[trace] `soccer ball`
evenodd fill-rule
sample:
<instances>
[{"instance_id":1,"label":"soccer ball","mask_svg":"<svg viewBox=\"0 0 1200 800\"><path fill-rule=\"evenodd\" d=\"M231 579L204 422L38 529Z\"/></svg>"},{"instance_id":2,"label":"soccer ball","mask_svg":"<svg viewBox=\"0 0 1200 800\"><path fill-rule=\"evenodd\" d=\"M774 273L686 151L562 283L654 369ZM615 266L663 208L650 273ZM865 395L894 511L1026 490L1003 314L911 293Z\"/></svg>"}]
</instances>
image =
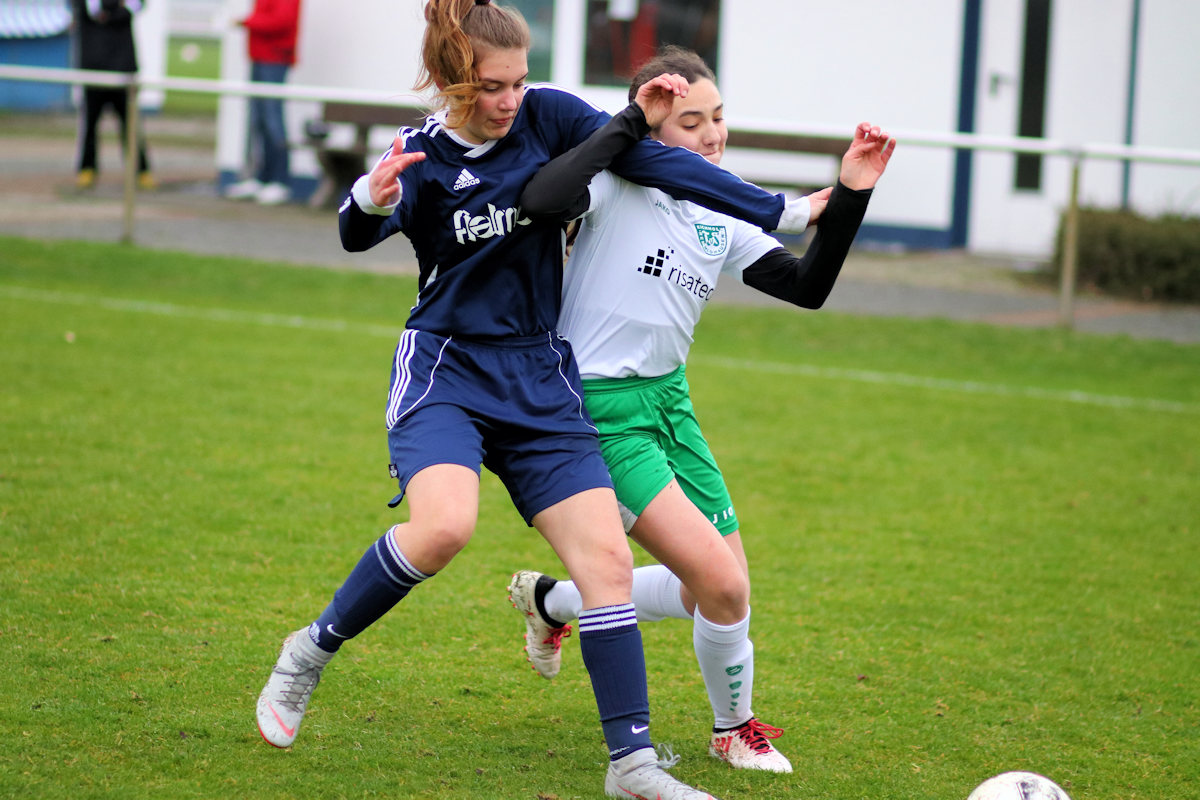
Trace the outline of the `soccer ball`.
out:
<instances>
[{"instance_id":1,"label":"soccer ball","mask_svg":"<svg viewBox=\"0 0 1200 800\"><path fill-rule=\"evenodd\" d=\"M980 785L969 795L968 800L1070 800L1067 794L1051 780L1038 774L1027 772L1007 772L991 778Z\"/></svg>"}]
</instances>

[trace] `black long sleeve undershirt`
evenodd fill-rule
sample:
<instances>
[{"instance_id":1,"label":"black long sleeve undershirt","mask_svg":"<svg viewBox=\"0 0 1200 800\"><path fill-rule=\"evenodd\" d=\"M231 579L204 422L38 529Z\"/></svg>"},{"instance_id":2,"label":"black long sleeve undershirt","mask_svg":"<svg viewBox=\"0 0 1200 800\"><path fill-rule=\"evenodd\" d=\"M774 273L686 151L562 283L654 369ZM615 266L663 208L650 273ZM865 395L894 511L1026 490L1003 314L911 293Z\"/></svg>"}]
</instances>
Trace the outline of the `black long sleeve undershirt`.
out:
<instances>
[{"instance_id":1,"label":"black long sleeve undershirt","mask_svg":"<svg viewBox=\"0 0 1200 800\"><path fill-rule=\"evenodd\" d=\"M745 284L781 300L809 309L818 309L823 305L833 287L864 216L872 190L851 190L838 181L818 221L816 234L803 256L797 257L782 247L770 251L743 271L742 279Z\"/></svg>"},{"instance_id":2,"label":"black long sleeve undershirt","mask_svg":"<svg viewBox=\"0 0 1200 800\"><path fill-rule=\"evenodd\" d=\"M797 257L782 247L771 250L743 271L743 283L776 298L809 309L820 308L829 295L864 216L872 190L851 190L838 181L819 219L815 236L803 256ZM593 177L608 166L620 153L649 133L649 126L639 105L632 103L578 146L549 162L529 181L521 195L520 204L524 213L534 219L567 221L578 217L587 211L590 201L588 186Z\"/></svg>"},{"instance_id":3,"label":"black long sleeve undershirt","mask_svg":"<svg viewBox=\"0 0 1200 800\"><path fill-rule=\"evenodd\" d=\"M632 102L627 108L613 117L603 126L574 148L552 160L540 169L524 188L519 202L522 210L529 217L542 220L553 219L564 221L575 219L587 211L590 201L588 186L593 177L609 166L618 155L648 134L650 128L640 107Z\"/></svg>"}]
</instances>

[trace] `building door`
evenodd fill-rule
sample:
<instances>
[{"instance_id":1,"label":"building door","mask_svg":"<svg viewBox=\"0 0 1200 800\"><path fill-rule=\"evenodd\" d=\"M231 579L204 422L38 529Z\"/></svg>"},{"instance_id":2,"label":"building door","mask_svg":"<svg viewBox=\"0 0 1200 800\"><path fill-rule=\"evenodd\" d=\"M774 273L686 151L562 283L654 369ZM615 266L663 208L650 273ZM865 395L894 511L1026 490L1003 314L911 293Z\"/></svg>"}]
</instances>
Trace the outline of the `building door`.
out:
<instances>
[{"instance_id":1,"label":"building door","mask_svg":"<svg viewBox=\"0 0 1200 800\"><path fill-rule=\"evenodd\" d=\"M1047 114L1051 74L1054 13L1054 0L1022 0L1018 2L983 2L975 111L975 129L978 134L1004 137L1023 136L1039 138L1047 136ZM976 151L973 160L969 221L968 246L976 252L1014 252L1042 258L1052 252L1058 212L1050 191L1063 185L1064 162L1059 158L1047 158L1039 155Z\"/></svg>"}]
</instances>

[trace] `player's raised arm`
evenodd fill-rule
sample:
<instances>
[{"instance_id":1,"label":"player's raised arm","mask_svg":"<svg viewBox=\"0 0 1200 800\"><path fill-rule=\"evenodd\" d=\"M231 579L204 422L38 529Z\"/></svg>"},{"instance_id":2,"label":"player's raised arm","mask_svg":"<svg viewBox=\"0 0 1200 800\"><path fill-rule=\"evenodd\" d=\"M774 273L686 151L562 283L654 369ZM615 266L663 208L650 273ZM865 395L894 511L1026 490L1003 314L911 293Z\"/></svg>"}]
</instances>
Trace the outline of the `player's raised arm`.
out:
<instances>
[{"instance_id":1,"label":"player's raised arm","mask_svg":"<svg viewBox=\"0 0 1200 800\"><path fill-rule=\"evenodd\" d=\"M685 97L688 90L688 81L679 75L663 74L649 81L640 88L633 102L577 146L544 165L526 186L521 195L520 205L526 215L536 219L574 219L586 211L589 204L588 183L602 170L606 168L616 156L643 138L670 114L675 97Z\"/></svg>"},{"instance_id":2,"label":"player's raised arm","mask_svg":"<svg viewBox=\"0 0 1200 800\"><path fill-rule=\"evenodd\" d=\"M402 138L399 134L395 137L391 150L370 170L368 183L370 198L373 204L380 207L393 205L400 199L401 187L398 179L401 173L412 164L424 160L426 155L424 152L405 153Z\"/></svg>"},{"instance_id":3,"label":"player's raised arm","mask_svg":"<svg viewBox=\"0 0 1200 800\"><path fill-rule=\"evenodd\" d=\"M342 244L347 251L356 252L367 250L400 230L401 223L397 212L403 193L400 175L414 164L425 160L427 154L421 151L405 152L403 137L398 134L395 138L392 147L375 165L368 174L361 176L355 183L348 198L339 211L339 231Z\"/></svg>"},{"instance_id":4,"label":"player's raised arm","mask_svg":"<svg viewBox=\"0 0 1200 800\"><path fill-rule=\"evenodd\" d=\"M689 86L687 79L677 74L668 74L664 73L640 86L633 101L642 110L647 122L651 129L657 128L667 119L673 110L675 97L687 97Z\"/></svg>"},{"instance_id":5,"label":"player's raised arm","mask_svg":"<svg viewBox=\"0 0 1200 800\"><path fill-rule=\"evenodd\" d=\"M809 196L812 206L811 219L817 222L817 233L802 257L797 258L782 248L770 252L743 272L743 282L770 295L806 308L815 309L821 307L831 291L864 216L874 187L886 169L896 146L896 140L878 126L864 121L856 127L853 139L844 155L837 185Z\"/></svg>"},{"instance_id":6,"label":"player's raised arm","mask_svg":"<svg viewBox=\"0 0 1200 800\"><path fill-rule=\"evenodd\" d=\"M896 146L896 139L879 127L863 121L857 126L851 143L843 157L839 180L848 189L859 190L872 189L886 169ZM816 224L824 211L833 187L828 187L808 196L811 206L809 225Z\"/></svg>"},{"instance_id":7,"label":"player's raised arm","mask_svg":"<svg viewBox=\"0 0 1200 800\"><path fill-rule=\"evenodd\" d=\"M856 127L853 139L847 151L843 156L839 180L850 189L868 189L873 187L885 170L895 150L897 140L879 127L868 122L862 122Z\"/></svg>"}]
</instances>

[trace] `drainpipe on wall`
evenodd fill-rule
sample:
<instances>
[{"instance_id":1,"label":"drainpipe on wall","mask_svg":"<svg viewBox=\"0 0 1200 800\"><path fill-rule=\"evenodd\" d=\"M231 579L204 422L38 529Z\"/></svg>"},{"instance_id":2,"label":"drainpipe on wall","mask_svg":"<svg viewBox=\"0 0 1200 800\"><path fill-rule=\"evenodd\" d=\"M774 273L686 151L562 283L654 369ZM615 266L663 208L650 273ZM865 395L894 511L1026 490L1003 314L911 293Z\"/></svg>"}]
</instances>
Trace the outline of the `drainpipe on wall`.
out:
<instances>
[{"instance_id":1,"label":"drainpipe on wall","mask_svg":"<svg viewBox=\"0 0 1200 800\"><path fill-rule=\"evenodd\" d=\"M1129 60L1124 144L1133 145L1135 104L1137 79L1137 65L1138 59L1141 0L1133 0L1130 34ZM1125 159L1122 163L1121 199L1121 209L1128 210L1130 206L1131 161Z\"/></svg>"},{"instance_id":2,"label":"drainpipe on wall","mask_svg":"<svg viewBox=\"0 0 1200 800\"><path fill-rule=\"evenodd\" d=\"M975 133L975 105L977 92L982 0L966 0L964 5L959 106L957 130L961 133ZM949 247L966 247L969 236L969 218L972 177L972 154L970 149L962 148L955 151L952 212L949 241Z\"/></svg>"}]
</instances>

